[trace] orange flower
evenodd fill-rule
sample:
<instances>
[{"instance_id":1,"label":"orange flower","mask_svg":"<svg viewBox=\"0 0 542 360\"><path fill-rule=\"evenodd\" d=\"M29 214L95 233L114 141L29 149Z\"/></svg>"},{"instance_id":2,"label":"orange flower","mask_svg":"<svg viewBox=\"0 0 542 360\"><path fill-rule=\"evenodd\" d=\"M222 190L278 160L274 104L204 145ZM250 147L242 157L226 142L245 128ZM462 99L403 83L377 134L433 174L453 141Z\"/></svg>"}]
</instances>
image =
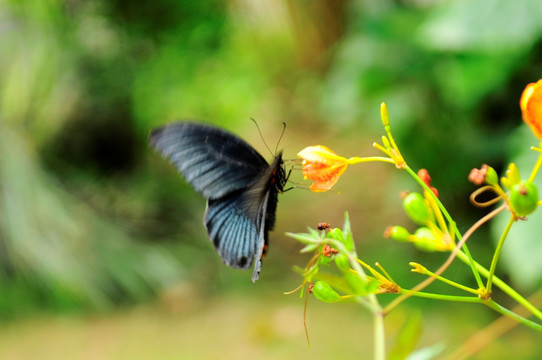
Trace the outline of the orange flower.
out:
<instances>
[{"instance_id":1,"label":"orange flower","mask_svg":"<svg viewBox=\"0 0 542 360\"><path fill-rule=\"evenodd\" d=\"M302 159L303 159L303 172L304 178L314 181L309 188L315 192L321 192L330 190L344 172L349 164L349 160L336 154L328 148L321 145L307 147L296 155Z\"/></svg>"},{"instance_id":2,"label":"orange flower","mask_svg":"<svg viewBox=\"0 0 542 360\"><path fill-rule=\"evenodd\" d=\"M542 79L537 82L528 84L522 94L520 101L520 106L522 113L523 120L529 125L536 136L540 139L542 139Z\"/></svg>"}]
</instances>

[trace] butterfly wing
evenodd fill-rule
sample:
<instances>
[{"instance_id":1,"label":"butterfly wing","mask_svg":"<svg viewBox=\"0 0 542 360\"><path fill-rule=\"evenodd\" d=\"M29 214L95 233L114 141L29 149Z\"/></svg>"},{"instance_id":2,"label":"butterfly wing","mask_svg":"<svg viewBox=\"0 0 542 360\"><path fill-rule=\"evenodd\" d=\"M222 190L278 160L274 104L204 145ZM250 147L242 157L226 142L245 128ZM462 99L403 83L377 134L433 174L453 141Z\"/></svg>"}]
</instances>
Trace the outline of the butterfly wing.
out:
<instances>
[{"instance_id":1,"label":"butterfly wing","mask_svg":"<svg viewBox=\"0 0 542 360\"><path fill-rule=\"evenodd\" d=\"M274 225L278 193L282 188L284 180L284 171L281 166L282 162L281 153L276 158L270 167L263 157L241 138L215 127L191 122L178 122L153 130L150 136L150 144L164 156L172 161L194 189L208 199L204 222L210 237L224 263L235 268L248 269L254 262L253 281L257 280L261 265L261 259L268 237L268 232Z\"/></svg>"},{"instance_id":2,"label":"butterfly wing","mask_svg":"<svg viewBox=\"0 0 542 360\"><path fill-rule=\"evenodd\" d=\"M276 205L278 199L277 194L282 188L284 173L281 167L281 154L278 155L272 165L268 167L264 173L259 176L256 182L247 188L230 194L222 198L209 200L204 220L209 236L225 264L235 268L248 269L254 262L254 268L252 278L253 282L258 279L264 247L268 240L268 232L274 227Z\"/></svg>"},{"instance_id":3,"label":"butterfly wing","mask_svg":"<svg viewBox=\"0 0 542 360\"><path fill-rule=\"evenodd\" d=\"M265 159L253 148L242 139L230 133L215 127L198 123L186 122L177 122L151 131L150 140L151 145L165 157L171 160L194 189L208 199L218 199L238 190L245 188L254 183L269 166Z\"/></svg>"}]
</instances>

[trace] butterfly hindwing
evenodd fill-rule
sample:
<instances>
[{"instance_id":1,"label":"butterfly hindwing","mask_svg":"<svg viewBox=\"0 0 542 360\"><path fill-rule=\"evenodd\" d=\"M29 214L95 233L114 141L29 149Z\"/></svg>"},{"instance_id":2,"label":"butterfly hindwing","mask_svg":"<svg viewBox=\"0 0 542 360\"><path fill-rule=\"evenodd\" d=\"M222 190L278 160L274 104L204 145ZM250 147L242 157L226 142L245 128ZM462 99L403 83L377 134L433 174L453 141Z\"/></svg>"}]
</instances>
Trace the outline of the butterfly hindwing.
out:
<instances>
[{"instance_id":1,"label":"butterfly hindwing","mask_svg":"<svg viewBox=\"0 0 542 360\"><path fill-rule=\"evenodd\" d=\"M273 163L250 187L230 194L222 198L208 201L204 222L211 240L215 246L224 263L235 268L248 269L254 262L253 281L257 280L261 265L261 258L268 239L268 233L274 226L278 189L282 190L283 178L283 171L281 167L281 154L279 154Z\"/></svg>"},{"instance_id":2,"label":"butterfly hindwing","mask_svg":"<svg viewBox=\"0 0 542 360\"><path fill-rule=\"evenodd\" d=\"M236 190L242 189L250 185L264 172L268 165L264 158L252 147L239 137L215 127L198 123L186 122L177 122L151 131L150 139L151 145L174 164L194 189L208 199L215 199L220 198Z\"/></svg>"}]
</instances>

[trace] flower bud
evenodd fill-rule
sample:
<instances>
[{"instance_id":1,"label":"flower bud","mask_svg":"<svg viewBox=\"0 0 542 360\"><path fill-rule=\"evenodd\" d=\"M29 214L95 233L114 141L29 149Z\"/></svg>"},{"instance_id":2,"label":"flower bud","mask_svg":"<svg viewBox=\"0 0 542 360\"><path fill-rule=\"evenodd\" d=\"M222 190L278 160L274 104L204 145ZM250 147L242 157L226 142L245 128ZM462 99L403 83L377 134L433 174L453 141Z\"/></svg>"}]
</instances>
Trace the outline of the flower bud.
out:
<instances>
[{"instance_id":1,"label":"flower bud","mask_svg":"<svg viewBox=\"0 0 542 360\"><path fill-rule=\"evenodd\" d=\"M336 302L341 300L341 296L325 281L316 281L312 289L312 292L318 300L325 302L330 303Z\"/></svg>"},{"instance_id":2,"label":"flower bud","mask_svg":"<svg viewBox=\"0 0 542 360\"><path fill-rule=\"evenodd\" d=\"M322 254L323 255L327 257L332 257L330 256L338 253L338 250L333 248L329 245L328 244L324 244L324 245L321 252Z\"/></svg>"},{"instance_id":3,"label":"flower bud","mask_svg":"<svg viewBox=\"0 0 542 360\"><path fill-rule=\"evenodd\" d=\"M510 163L506 172L506 176L502 178L502 184L507 188L511 190L513 186L520 183L521 179L520 175L519 170L515 164L516 163Z\"/></svg>"},{"instance_id":4,"label":"flower bud","mask_svg":"<svg viewBox=\"0 0 542 360\"><path fill-rule=\"evenodd\" d=\"M420 169L417 174L420 179L429 187L431 187L432 180L427 170L425 169Z\"/></svg>"},{"instance_id":5,"label":"flower bud","mask_svg":"<svg viewBox=\"0 0 542 360\"><path fill-rule=\"evenodd\" d=\"M405 242L409 242L411 235L407 229L401 226L391 226L387 228L385 233L385 237L390 238L394 240Z\"/></svg>"},{"instance_id":6,"label":"flower bud","mask_svg":"<svg viewBox=\"0 0 542 360\"><path fill-rule=\"evenodd\" d=\"M424 197L420 193L412 192L407 195L403 200L403 206L406 213L411 219L411 220L420 225L424 225L428 222L432 220L432 215L429 208L426 203Z\"/></svg>"},{"instance_id":7,"label":"flower bud","mask_svg":"<svg viewBox=\"0 0 542 360\"><path fill-rule=\"evenodd\" d=\"M514 185L511 190L510 197L510 204L515 214L519 216L525 216L531 213L536 209L538 200L538 192L537 187L532 183L527 181L523 181L518 184Z\"/></svg>"},{"instance_id":8,"label":"flower bud","mask_svg":"<svg viewBox=\"0 0 542 360\"><path fill-rule=\"evenodd\" d=\"M338 254L334 256L334 258L336 265L341 271L346 272L350 271L351 267L350 268L350 263L348 257L344 254Z\"/></svg>"},{"instance_id":9,"label":"flower bud","mask_svg":"<svg viewBox=\"0 0 542 360\"><path fill-rule=\"evenodd\" d=\"M480 169L472 169L468 177L469 181L470 181L476 185L481 185L485 183L489 185L496 186L498 183L498 176L495 170L491 167L484 163Z\"/></svg>"},{"instance_id":10,"label":"flower bud","mask_svg":"<svg viewBox=\"0 0 542 360\"><path fill-rule=\"evenodd\" d=\"M489 185L495 186L498 185L499 179L496 171L491 167L487 165L483 165L487 167L487 169L485 177L485 182Z\"/></svg>"},{"instance_id":11,"label":"flower bud","mask_svg":"<svg viewBox=\"0 0 542 360\"><path fill-rule=\"evenodd\" d=\"M383 101L381 104L380 110L381 114L381 119L384 126L388 126L390 123L388 110L386 105Z\"/></svg>"},{"instance_id":12,"label":"flower bud","mask_svg":"<svg viewBox=\"0 0 542 360\"><path fill-rule=\"evenodd\" d=\"M416 272L421 274L425 274L427 273L427 269L425 267L418 263L414 262L410 262L409 264L412 268L411 270L412 272Z\"/></svg>"},{"instance_id":13,"label":"flower bud","mask_svg":"<svg viewBox=\"0 0 542 360\"><path fill-rule=\"evenodd\" d=\"M434 234L429 228L425 227L419 227L414 234L416 239L414 243L417 248L421 250L428 251L436 251L438 247L438 243L437 239Z\"/></svg>"}]
</instances>

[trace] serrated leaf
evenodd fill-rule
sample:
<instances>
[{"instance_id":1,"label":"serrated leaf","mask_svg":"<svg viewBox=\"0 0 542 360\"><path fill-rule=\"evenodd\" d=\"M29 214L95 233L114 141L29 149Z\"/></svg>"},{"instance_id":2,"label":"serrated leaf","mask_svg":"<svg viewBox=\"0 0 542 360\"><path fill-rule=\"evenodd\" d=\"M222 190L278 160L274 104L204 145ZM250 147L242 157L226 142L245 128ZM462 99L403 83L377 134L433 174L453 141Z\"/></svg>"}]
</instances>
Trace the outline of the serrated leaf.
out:
<instances>
[{"instance_id":1,"label":"serrated leaf","mask_svg":"<svg viewBox=\"0 0 542 360\"><path fill-rule=\"evenodd\" d=\"M314 251L314 250L320 246L320 244L318 243L312 243L308 244L300 250L300 253L306 253Z\"/></svg>"},{"instance_id":2,"label":"serrated leaf","mask_svg":"<svg viewBox=\"0 0 542 360\"><path fill-rule=\"evenodd\" d=\"M287 232L286 235L306 244L311 244L317 242L319 243L321 241L319 237L315 238L312 234L302 233L293 233Z\"/></svg>"},{"instance_id":3,"label":"serrated leaf","mask_svg":"<svg viewBox=\"0 0 542 360\"><path fill-rule=\"evenodd\" d=\"M344 239L345 247L350 251L355 251L355 246L353 236L351 229L348 212L345 212L345 222L343 228Z\"/></svg>"}]
</instances>

